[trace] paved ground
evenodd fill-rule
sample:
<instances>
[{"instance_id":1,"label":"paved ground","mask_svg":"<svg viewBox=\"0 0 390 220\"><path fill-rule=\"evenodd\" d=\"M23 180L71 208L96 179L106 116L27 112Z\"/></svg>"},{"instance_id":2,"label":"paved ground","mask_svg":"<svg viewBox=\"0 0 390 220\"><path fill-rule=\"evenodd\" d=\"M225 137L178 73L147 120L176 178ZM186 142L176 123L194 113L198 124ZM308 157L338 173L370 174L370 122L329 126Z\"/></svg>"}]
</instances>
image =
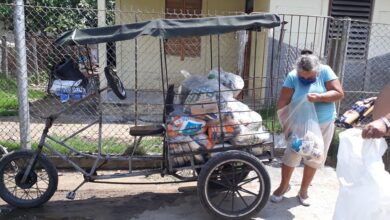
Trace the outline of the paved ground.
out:
<instances>
[{"instance_id":1,"label":"paved ground","mask_svg":"<svg viewBox=\"0 0 390 220\"><path fill-rule=\"evenodd\" d=\"M0 200L0 219L28 219L42 219L46 220L57 219L81 219L113 219L140 220L153 219L166 220L181 219L192 220L199 219L208 220L212 219L200 205L196 192L196 183L190 183L159 185L114 185L89 183L80 189L74 202L65 199L66 192L77 186L82 177L79 173L62 173L59 179L59 185L58 190L52 199L42 207L28 210L14 209ZM278 204L268 203L264 209L257 215L256 219L273 219L277 220L292 219L307 220L318 219L322 220L331 219L338 190L338 184L334 168L328 167L318 171L311 188L310 195L315 203L310 207L304 207L299 204L296 197L303 170L300 166L295 172L291 184L293 189L286 194L285 200ZM280 179L280 167L267 165L267 169L271 177L272 189L275 189ZM171 177L161 178L157 176L150 176L146 178L136 177L126 180L135 182L142 181L171 181Z\"/></svg>"}]
</instances>

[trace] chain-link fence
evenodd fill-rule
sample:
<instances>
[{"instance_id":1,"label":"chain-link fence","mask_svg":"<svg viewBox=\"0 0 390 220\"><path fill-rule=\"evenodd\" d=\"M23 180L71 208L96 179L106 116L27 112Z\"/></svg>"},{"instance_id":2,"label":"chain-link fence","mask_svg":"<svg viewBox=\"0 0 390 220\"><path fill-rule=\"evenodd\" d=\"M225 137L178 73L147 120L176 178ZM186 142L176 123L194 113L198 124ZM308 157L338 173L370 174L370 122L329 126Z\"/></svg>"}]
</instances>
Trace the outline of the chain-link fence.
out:
<instances>
[{"instance_id":1,"label":"chain-link fence","mask_svg":"<svg viewBox=\"0 0 390 220\"><path fill-rule=\"evenodd\" d=\"M163 88L167 89L168 84L174 84L177 92L178 85L186 78L180 71L185 70L192 74L206 76L212 68L220 67L226 71L241 75L245 82L246 88L239 100L248 103L250 108L262 113L264 122L270 129L273 122L272 100L276 98L264 95L264 91L270 88L262 66L247 64L247 71L242 68L245 58L245 41L248 37L247 33L233 33L216 36L194 37L164 40L146 36L135 40L95 45L62 47L54 44L55 38L68 29L93 27L138 22L160 18L182 18L216 16L216 14L196 14L192 12L173 11L168 13L140 11L125 12L117 11L104 11L48 7L25 6L28 77L29 81L29 104L30 108L32 147L37 146L46 118L59 111L63 111L50 131L49 135L59 140L66 140L67 144L83 151L96 151L99 144L103 146L103 153L118 153L129 152L133 139L129 134L129 128L135 124L159 123L163 121L164 103ZM5 36L8 45L1 50L7 52L2 59L8 61L7 70L2 72L4 85L0 89L5 95L1 97L6 103L15 98L14 107L4 107L8 114L1 117L2 121L1 127L2 131L1 144L11 149L18 147L19 137L18 107L16 89L16 77L12 17L13 5L0 4L3 21L0 32L0 36ZM127 93L126 100L120 100L111 90L89 100L76 107L66 109L80 98L80 94L65 94L65 84L58 85L58 72L66 71L81 72L81 86L84 82L85 95L91 94L100 88L104 88L107 84L103 69L106 65L116 67L117 74L122 81ZM253 44L264 48L268 31L255 32L251 37ZM153 152L162 148L153 148L158 144L162 144L160 137L142 141L144 151ZM257 57L266 58L259 50L258 55L252 56L250 63ZM167 55L166 60L161 60L162 48ZM83 89L77 84L71 84L71 89ZM224 12L217 15L233 15L238 13L232 12ZM95 123L102 117L103 127ZM49 144L60 147L54 139ZM165 72L164 81L162 79L161 72ZM176 101L180 103L180 96L176 96ZM67 138L76 133L77 137ZM62 152L72 153L63 148Z\"/></svg>"},{"instance_id":2,"label":"chain-link fence","mask_svg":"<svg viewBox=\"0 0 390 220\"><path fill-rule=\"evenodd\" d=\"M294 62L302 49L311 49L316 54L320 56L323 63L330 65L341 80L343 88L345 92L345 97L340 104L339 114L347 110L357 101L372 96L376 96L381 89L390 81L388 54L390 51L389 45L390 37L387 33L390 25L386 24L377 24L346 19L335 19L330 17L326 17L295 15L281 15L282 20L289 22L285 26L283 42L275 42L275 47L281 47L281 56L280 63L275 64L275 69L279 76L279 81L274 85L279 88L275 90L279 92L285 75L293 69Z\"/></svg>"},{"instance_id":3,"label":"chain-link fence","mask_svg":"<svg viewBox=\"0 0 390 220\"><path fill-rule=\"evenodd\" d=\"M77 96L71 97L59 94L53 94L53 82L52 69L71 57L71 65L78 67L86 78L86 94L90 93L106 86L106 81L102 74L105 66L115 66L118 74L128 92L128 98L124 101L120 100L111 92L104 93L101 98L93 98L77 108L66 112L59 119L53 130L53 136L64 137L99 119L100 111L104 114L104 125L102 129L103 138L103 146L107 146L107 153L119 153L130 146L132 139L129 133L130 125L136 123L153 123L162 121L163 103L161 74L162 61L159 55L160 48L164 48L168 56L166 63L170 71L169 83L178 85L184 78L180 71L184 69L191 73L204 74L219 65L225 70L239 74L243 77L247 88L246 95L257 90L257 94L266 93L262 97L246 102L254 109L259 109L265 102L269 108L273 104L267 103L267 99L274 100L279 92L285 76L292 68L296 58L302 49L311 49L322 58L324 63L329 63L341 78L346 95L340 106L340 113L344 112L357 100L374 95L389 81L388 64L389 38L387 30L389 25L377 24L326 17L297 15L281 15L281 19L289 23L284 25L284 29L278 28L273 31L264 31L248 36L238 34L222 35L217 42L217 36L184 38L162 42L151 37L143 37L142 39L82 47L61 47L54 44L54 40L63 32L70 29L137 22L164 17L171 18L205 17L214 15L191 12L173 11L168 13L158 12L136 11L126 12L113 10L101 11L94 10L31 6L25 6L27 54L32 145L36 146L44 124L43 118L70 105ZM16 79L16 57L12 18L13 5L0 4L1 68L0 93L0 115L1 131L0 144L13 148L19 145L19 124ZM99 125L92 125L89 129L81 131L74 141L74 145L89 146L92 152L99 138ZM272 63L274 79L270 87L263 81L249 80L258 69L269 73ZM246 60L254 57L254 47L261 48L257 51L263 59L258 62L248 64ZM284 41L274 40L277 35L284 35ZM239 44L247 37L250 43L243 45ZM152 140L147 145L152 146L160 141ZM239 14L226 12L219 15ZM261 79L269 77L264 75ZM219 49L219 54L214 53Z\"/></svg>"},{"instance_id":4,"label":"chain-link fence","mask_svg":"<svg viewBox=\"0 0 390 220\"><path fill-rule=\"evenodd\" d=\"M276 91L280 91L284 78L288 72L294 68L293 65L301 50L306 49L311 49L316 54L320 56L323 63L330 65L335 72L340 78L346 96L340 101L337 114L341 114L350 109L355 102L370 97L377 96L383 87L390 81L389 62L390 45L389 24L377 24L366 22L347 19L336 19L328 17L307 16L297 15L281 15L282 19L289 23L285 25L283 42L274 42L276 47L281 47L281 54L280 63L275 64L274 68L278 75L278 79L274 86ZM387 170L390 165L389 155L388 151L384 157ZM369 117L364 120L364 124L372 119ZM277 30L279 35L281 30Z\"/></svg>"}]
</instances>

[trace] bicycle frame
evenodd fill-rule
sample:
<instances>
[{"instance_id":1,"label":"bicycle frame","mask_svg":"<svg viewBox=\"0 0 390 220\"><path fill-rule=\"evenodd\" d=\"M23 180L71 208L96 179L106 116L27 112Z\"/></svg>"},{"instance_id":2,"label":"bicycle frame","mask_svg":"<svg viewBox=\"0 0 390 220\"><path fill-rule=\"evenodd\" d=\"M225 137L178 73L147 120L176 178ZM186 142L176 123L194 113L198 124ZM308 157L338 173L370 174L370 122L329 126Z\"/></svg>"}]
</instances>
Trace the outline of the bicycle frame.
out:
<instances>
[{"instance_id":1,"label":"bicycle frame","mask_svg":"<svg viewBox=\"0 0 390 220\"><path fill-rule=\"evenodd\" d=\"M30 170L35 166L37 158L42 152L43 147L47 148L54 154L60 157L64 161L72 166L76 170L82 173L87 180L91 181L101 179L108 179L128 177L134 176L155 174L164 172L162 169L154 169L137 171L133 171L132 166L132 162L136 160L154 159L163 159L163 157L159 158L151 157L141 157L133 156L140 143L142 138L135 138L133 146L133 153L129 156L119 156L113 157L109 155L102 155L102 113L100 109L99 114L99 119L98 119L76 131L62 140L58 140L57 138L53 137L48 134L54 122L61 114L74 107L96 96L100 96L103 91L107 90L108 87L101 89L74 103L62 110L47 117L44 129L41 136L37 149L33 157L30 161L25 173L23 181L25 181ZM65 142L69 140L95 124L99 124L98 154L94 155L80 152L67 144ZM129 172L124 174L100 175L93 175L100 166L104 165L108 160L125 161L129 161ZM77 154L94 160L92 167L88 169L84 169L76 163L63 154L56 150L49 144L45 142L48 139L62 146L72 152ZM101 106L102 103L99 97L99 105Z\"/></svg>"}]
</instances>

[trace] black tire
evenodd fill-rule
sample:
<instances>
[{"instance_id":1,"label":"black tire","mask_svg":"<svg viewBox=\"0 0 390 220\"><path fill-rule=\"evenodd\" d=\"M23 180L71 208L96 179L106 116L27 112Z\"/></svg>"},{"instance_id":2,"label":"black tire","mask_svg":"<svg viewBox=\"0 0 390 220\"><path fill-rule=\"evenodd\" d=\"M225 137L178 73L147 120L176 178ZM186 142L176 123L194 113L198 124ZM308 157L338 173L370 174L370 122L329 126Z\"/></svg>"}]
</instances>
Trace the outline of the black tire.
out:
<instances>
[{"instance_id":1,"label":"black tire","mask_svg":"<svg viewBox=\"0 0 390 220\"><path fill-rule=\"evenodd\" d=\"M24 184L20 182L28 163L35 153L31 151L14 151L4 156L0 161L0 197L9 204L15 207L22 208L30 208L39 206L48 201L53 195L57 189L58 181L58 175L55 167L44 155L40 154L37 160L36 165L32 171L28 176L27 180ZM39 188L45 185L48 186L45 188ZM21 191L23 193L17 193Z\"/></svg>"},{"instance_id":2,"label":"black tire","mask_svg":"<svg viewBox=\"0 0 390 220\"><path fill-rule=\"evenodd\" d=\"M248 153L241 151L227 151L219 154L210 159L203 167L198 179L198 196L203 207L212 215L220 219L247 219L257 214L265 205L269 199L270 191L270 178L268 173L259 159ZM233 172L228 172L223 168L226 166L230 167ZM222 187L214 187L219 184ZM228 186L225 182L229 182Z\"/></svg>"},{"instance_id":3,"label":"black tire","mask_svg":"<svg viewBox=\"0 0 390 220\"><path fill-rule=\"evenodd\" d=\"M104 70L108 85L112 90L117 97L122 100L126 99L126 92L123 85L122 81L120 79L116 74L114 70L110 67L105 67L105 70Z\"/></svg>"}]
</instances>

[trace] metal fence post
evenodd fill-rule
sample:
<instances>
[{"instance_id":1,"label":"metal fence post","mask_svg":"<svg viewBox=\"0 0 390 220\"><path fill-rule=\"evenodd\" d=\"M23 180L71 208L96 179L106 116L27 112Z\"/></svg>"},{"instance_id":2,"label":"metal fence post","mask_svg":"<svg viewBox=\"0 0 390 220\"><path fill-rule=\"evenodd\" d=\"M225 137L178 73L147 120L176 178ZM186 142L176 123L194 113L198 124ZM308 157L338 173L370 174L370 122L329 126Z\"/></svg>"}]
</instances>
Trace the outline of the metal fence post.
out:
<instances>
[{"instance_id":1,"label":"metal fence post","mask_svg":"<svg viewBox=\"0 0 390 220\"><path fill-rule=\"evenodd\" d=\"M14 13L14 31L15 39L17 71L18 100L19 102L20 137L21 147L25 149L31 149L30 123L29 111L28 94L28 89L27 66L26 48L25 29L25 23L24 4L23 0L15 0Z\"/></svg>"},{"instance_id":2,"label":"metal fence post","mask_svg":"<svg viewBox=\"0 0 390 220\"><path fill-rule=\"evenodd\" d=\"M38 55L37 46L37 42L35 37L33 37L32 40L32 48L33 64L35 77L36 77L34 81L37 83L41 82L39 80L39 72Z\"/></svg>"},{"instance_id":3,"label":"metal fence post","mask_svg":"<svg viewBox=\"0 0 390 220\"><path fill-rule=\"evenodd\" d=\"M336 74L338 75L341 85L343 85L344 71L347 58L347 53L351 24L351 20L352 19L348 18L343 21L343 25L341 37L341 40L339 44L338 53L339 51L338 58L340 58L336 60L335 66L337 67L337 71ZM340 108L340 101L338 101L336 105L337 105L337 112L339 112Z\"/></svg>"},{"instance_id":4,"label":"metal fence post","mask_svg":"<svg viewBox=\"0 0 390 220\"><path fill-rule=\"evenodd\" d=\"M6 36L1 36L1 43L2 41L1 47L2 51L1 58L2 56L1 65L1 70L3 74L5 74L6 77L8 77L8 55L7 40Z\"/></svg>"}]
</instances>

